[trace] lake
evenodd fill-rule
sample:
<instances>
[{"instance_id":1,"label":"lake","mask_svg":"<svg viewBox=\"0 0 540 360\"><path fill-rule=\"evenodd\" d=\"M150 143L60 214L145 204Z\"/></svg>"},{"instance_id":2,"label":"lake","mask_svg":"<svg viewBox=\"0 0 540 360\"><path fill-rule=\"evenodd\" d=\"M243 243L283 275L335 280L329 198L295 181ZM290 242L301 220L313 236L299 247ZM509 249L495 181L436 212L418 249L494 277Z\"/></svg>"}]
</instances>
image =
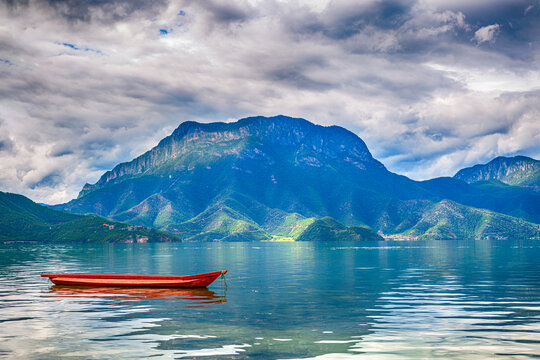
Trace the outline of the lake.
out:
<instances>
[{"instance_id":1,"label":"lake","mask_svg":"<svg viewBox=\"0 0 540 360\"><path fill-rule=\"evenodd\" d=\"M461 359L530 359L540 357L540 243L533 241L402 241L398 242L314 243L207 243L52 245L0 245L0 358L41 359L183 359ZM206 290L162 289L76 288L54 286L38 274L61 272L178 274L193 274L228 269L226 284L220 278Z\"/></svg>"}]
</instances>

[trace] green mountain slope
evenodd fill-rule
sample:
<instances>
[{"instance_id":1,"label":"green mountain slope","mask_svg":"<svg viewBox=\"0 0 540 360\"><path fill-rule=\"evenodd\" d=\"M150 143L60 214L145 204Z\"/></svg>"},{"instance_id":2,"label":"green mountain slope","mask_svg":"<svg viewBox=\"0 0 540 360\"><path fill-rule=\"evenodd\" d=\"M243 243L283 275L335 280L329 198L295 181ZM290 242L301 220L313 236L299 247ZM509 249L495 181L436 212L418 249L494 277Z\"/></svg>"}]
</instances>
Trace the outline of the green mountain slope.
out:
<instances>
[{"instance_id":1,"label":"green mountain slope","mask_svg":"<svg viewBox=\"0 0 540 360\"><path fill-rule=\"evenodd\" d=\"M460 170L455 174L454 178L464 181L470 184L485 181L496 180L509 185L520 186L540 186L540 161L524 156L518 156L514 157L498 157L486 164L478 165Z\"/></svg>"},{"instance_id":2,"label":"green mountain slope","mask_svg":"<svg viewBox=\"0 0 540 360\"><path fill-rule=\"evenodd\" d=\"M469 207L461 205L451 201L445 200L438 203L427 205L419 221L410 229L404 233L408 235L430 238L441 239L462 239L466 238L477 239L490 238L505 239L507 238L540 239L540 225L527 222L517 218L493 212L488 210Z\"/></svg>"},{"instance_id":3,"label":"green mountain slope","mask_svg":"<svg viewBox=\"0 0 540 360\"><path fill-rule=\"evenodd\" d=\"M56 207L75 213L95 213L113 220L155 228L175 234L186 240L224 241L295 239L316 219L328 216L347 226L360 226L390 234L408 232L420 221L429 207L446 199L467 205L518 216L533 222L540 222L540 194L527 188L511 189L466 183L460 180L448 178L424 182L418 182L390 172L371 155L364 142L350 131L336 126L326 127L315 125L303 119L278 116L246 118L233 123L205 123L185 122L151 150L130 162L120 164L103 175L96 184L84 186L78 198Z\"/></svg>"},{"instance_id":4,"label":"green mountain slope","mask_svg":"<svg viewBox=\"0 0 540 360\"><path fill-rule=\"evenodd\" d=\"M180 239L165 233L156 230L143 228L121 223L113 222L101 217L77 215L51 209L37 204L22 195L0 192L0 241L5 242L21 241L44 242L132 242L179 241Z\"/></svg>"},{"instance_id":5,"label":"green mountain slope","mask_svg":"<svg viewBox=\"0 0 540 360\"><path fill-rule=\"evenodd\" d=\"M437 178L420 183L424 188L428 190L439 199L448 199L461 204L479 208L483 208L504 214L521 218L534 223L540 223L540 193L533 188L529 187L513 186L507 185L499 181L486 181L470 184L464 182L453 178Z\"/></svg>"},{"instance_id":6,"label":"green mountain slope","mask_svg":"<svg viewBox=\"0 0 540 360\"><path fill-rule=\"evenodd\" d=\"M307 227L297 239L297 241L358 241L362 240L383 241L384 239L368 228L356 226L346 227L330 217L325 217L317 220Z\"/></svg>"}]
</instances>

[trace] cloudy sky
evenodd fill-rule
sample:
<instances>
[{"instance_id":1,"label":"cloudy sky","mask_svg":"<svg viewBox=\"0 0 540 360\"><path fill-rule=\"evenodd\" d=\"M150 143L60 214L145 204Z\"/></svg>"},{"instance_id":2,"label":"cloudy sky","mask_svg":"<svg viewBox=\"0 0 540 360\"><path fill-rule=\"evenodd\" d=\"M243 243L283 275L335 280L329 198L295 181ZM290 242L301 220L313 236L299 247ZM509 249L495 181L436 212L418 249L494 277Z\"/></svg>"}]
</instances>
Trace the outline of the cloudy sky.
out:
<instances>
[{"instance_id":1,"label":"cloudy sky","mask_svg":"<svg viewBox=\"0 0 540 360\"><path fill-rule=\"evenodd\" d=\"M440 176L450 176L463 167L486 162L495 156L524 154L540 159L540 0L435 0L289 1L227 0L145 1L141 0L35 1L0 0L0 190L25 194L37 202L62 203L74 197L86 182L94 183L103 172L152 148L183 121L232 121L246 116L282 114L305 118L320 125L341 125L360 135L375 156L392 171L420 180Z\"/></svg>"}]
</instances>

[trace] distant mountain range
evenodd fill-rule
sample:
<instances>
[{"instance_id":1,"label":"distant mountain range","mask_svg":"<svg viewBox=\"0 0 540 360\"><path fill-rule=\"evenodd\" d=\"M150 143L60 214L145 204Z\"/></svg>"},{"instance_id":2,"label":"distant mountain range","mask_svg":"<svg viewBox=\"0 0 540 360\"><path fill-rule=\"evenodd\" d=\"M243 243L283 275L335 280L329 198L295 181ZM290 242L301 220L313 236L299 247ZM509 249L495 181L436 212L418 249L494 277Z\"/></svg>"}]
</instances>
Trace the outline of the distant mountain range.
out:
<instances>
[{"instance_id":1,"label":"distant mountain range","mask_svg":"<svg viewBox=\"0 0 540 360\"><path fill-rule=\"evenodd\" d=\"M498 157L486 164L482 165L478 165L460 170L453 178L462 180L470 184L485 181L499 181L508 185L523 186L529 186L540 187L540 161L524 156L517 156L512 158L504 157Z\"/></svg>"},{"instance_id":2,"label":"distant mountain range","mask_svg":"<svg viewBox=\"0 0 540 360\"><path fill-rule=\"evenodd\" d=\"M533 165L526 165L523 157L512 158L498 167L515 170L495 171L496 167L464 169L453 178L441 178L420 182L390 172L372 156L364 142L352 132L337 126L326 127L315 125L303 119L278 116L246 118L233 123L209 123L184 122L169 136L148 152L107 172L94 185L86 184L76 199L55 207L74 213L94 213L112 220L159 229L189 241L314 240L321 234L336 239L372 239L373 232L431 238L540 237L540 194L535 187L521 185L535 185Z\"/></svg>"},{"instance_id":3,"label":"distant mountain range","mask_svg":"<svg viewBox=\"0 0 540 360\"><path fill-rule=\"evenodd\" d=\"M122 242L126 243L163 242L180 241L175 236L152 229L148 229L136 226L112 222L102 217L92 215L86 216L72 214L62 211L58 211L35 203L22 195L0 192L0 242L35 242L39 243L48 242Z\"/></svg>"}]
</instances>

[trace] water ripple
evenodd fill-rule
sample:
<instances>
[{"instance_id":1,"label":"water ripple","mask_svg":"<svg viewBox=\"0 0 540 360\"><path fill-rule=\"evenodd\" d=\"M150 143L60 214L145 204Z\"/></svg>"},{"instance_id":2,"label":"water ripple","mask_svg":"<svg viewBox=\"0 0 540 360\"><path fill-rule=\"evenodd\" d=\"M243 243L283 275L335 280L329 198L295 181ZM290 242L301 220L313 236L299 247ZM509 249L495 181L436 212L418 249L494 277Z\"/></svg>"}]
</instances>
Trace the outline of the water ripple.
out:
<instances>
[{"instance_id":1,"label":"water ripple","mask_svg":"<svg viewBox=\"0 0 540 360\"><path fill-rule=\"evenodd\" d=\"M539 245L522 242L426 242L374 243L364 244L304 243L210 244L164 244L68 245L0 247L0 358L43 359L107 358L124 359L166 358L237 359L259 358L286 359L302 358L325 359L531 359L540 357L540 275L537 264L540 253ZM217 269L230 269L227 291L219 282L207 290L95 288L56 287L38 276L40 272L194 273Z\"/></svg>"}]
</instances>

